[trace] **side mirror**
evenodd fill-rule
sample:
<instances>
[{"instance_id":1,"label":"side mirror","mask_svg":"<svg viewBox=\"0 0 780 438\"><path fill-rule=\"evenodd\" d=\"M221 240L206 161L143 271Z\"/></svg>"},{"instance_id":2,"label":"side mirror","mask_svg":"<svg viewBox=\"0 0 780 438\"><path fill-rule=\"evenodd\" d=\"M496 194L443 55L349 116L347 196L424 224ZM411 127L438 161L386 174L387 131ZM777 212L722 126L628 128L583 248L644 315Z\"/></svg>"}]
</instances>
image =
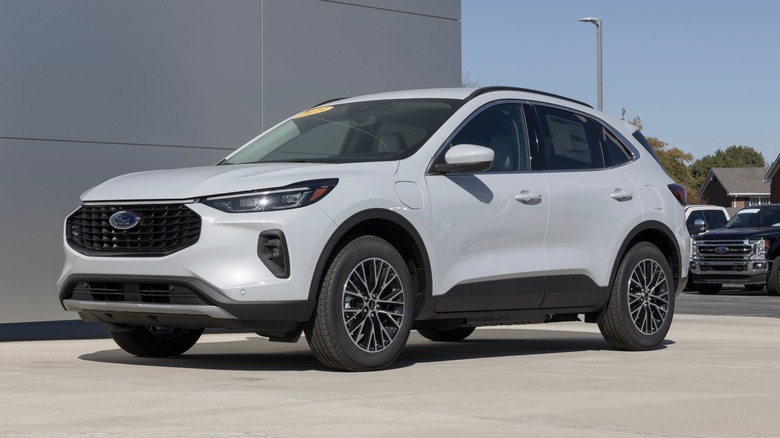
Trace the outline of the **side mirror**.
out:
<instances>
[{"instance_id":1,"label":"side mirror","mask_svg":"<svg viewBox=\"0 0 780 438\"><path fill-rule=\"evenodd\" d=\"M465 172L478 172L488 170L492 165L494 157L494 150L483 146L468 144L461 144L451 147L446 153L444 159L445 163L437 164L435 169L442 173Z\"/></svg>"},{"instance_id":2,"label":"side mirror","mask_svg":"<svg viewBox=\"0 0 780 438\"><path fill-rule=\"evenodd\" d=\"M706 231L707 227L705 221L701 219L695 219L693 225L689 227L688 228L689 234L693 235L702 233Z\"/></svg>"}]
</instances>

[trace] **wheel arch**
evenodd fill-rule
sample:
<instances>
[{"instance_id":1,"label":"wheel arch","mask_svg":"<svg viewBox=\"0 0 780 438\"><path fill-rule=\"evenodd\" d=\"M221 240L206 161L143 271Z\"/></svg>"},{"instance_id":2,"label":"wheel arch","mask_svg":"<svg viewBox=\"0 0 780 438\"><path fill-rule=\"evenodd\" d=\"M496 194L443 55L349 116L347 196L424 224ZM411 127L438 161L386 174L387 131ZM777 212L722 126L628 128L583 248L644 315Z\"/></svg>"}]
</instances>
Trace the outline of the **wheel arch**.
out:
<instances>
[{"instance_id":1,"label":"wheel arch","mask_svg":"<svg viewBox=\"0 0 780 438\"><path fill-rule=\"evenodd\" d=\"M332 260L345 245L356 237L363 235L372 235L382 238L392 245L406 262L415 287L415 318L424 313L433 313L431 300L432 278L430 259L422 238L413 225L405 218L397 213L384 209L370 209L358 213L350 217L342 223L330 237L319 256L311 280L309 294L309 302L316 302L324 274Z\"/></svg>"},{"instance_id":2,"label":"wheel arch","mask_svg":"<svg viewBox=\"0 0 780 438\"><path fill-rule=\"evenodd\" d=\"M655 245L663 253L667 260L672 271L675 288L678 288L681 278L681 264L682 262L681 251L674 234L666 225L661 222L655 221L646 221L634 228L627 236L620 248L614 261L610 279L610 290L614 285L615 277L619 266L628 251L639 242L649 242Z\"/></svg>"}]
</instances>

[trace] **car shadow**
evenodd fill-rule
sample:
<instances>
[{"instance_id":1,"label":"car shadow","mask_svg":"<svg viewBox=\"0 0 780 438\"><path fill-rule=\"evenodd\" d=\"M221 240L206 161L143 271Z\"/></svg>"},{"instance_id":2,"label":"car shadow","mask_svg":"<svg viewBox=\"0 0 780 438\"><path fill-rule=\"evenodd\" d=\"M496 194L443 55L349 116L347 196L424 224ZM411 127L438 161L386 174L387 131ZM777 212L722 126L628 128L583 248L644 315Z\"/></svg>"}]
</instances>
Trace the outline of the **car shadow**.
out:
<instances>
[{"instance_id":1,"label":"car shadow","mask_svg":"<svg viewBox=\"0 0 780 438\"><path fill-rule=\"evenodd\" d=\"M477 330L469 339L458 342L432 342L413 332L401 355L388 369L404 368L420 363L443 362L487 358L532 356L536 355L576 353L585 351L614 350L599 334L566 331L499 329ZM132 356L119 349L105 350L78 356L81 360L114 364L193 369L245 371L334 371L321 365L303 340L293 344L270 343L266 339L249 335L246 339L238 341L200 343L184 355L173 358L144 358ZM657 349L663 349L675 342L667 339Z\"/></svg>"}]
</instances>

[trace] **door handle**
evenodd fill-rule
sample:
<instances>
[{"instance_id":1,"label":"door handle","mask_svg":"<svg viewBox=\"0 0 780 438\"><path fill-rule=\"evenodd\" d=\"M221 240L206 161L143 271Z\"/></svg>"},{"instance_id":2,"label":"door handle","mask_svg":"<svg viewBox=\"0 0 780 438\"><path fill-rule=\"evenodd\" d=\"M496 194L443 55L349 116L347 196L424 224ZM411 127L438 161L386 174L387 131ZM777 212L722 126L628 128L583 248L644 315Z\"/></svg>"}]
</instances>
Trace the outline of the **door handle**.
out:
<instances>
[{"instance_id":1,"label":"door handle","mask_svg":"<svg viewBox=\"0 0 780 438\"><path fill-rule=\"evenodd\" d=\"M631 192L623 191L624 190L617 188L610 196L611 198L619 202L629 201L629 200L633 199L633 195Z\"/></svg>"},{"instance_id":2,"label":"door handle","mask_svg":"<svg viewBox=\"0 0 780 438\"><path fill-rule=\"evenodd\" d=\"M527 190L523 190L520 194L515 195L515 200L516 200L524 204L531 205L535 205L540 203L542 199L541 195L537 193L531 192Z\"/></svg>"}]
</instances>

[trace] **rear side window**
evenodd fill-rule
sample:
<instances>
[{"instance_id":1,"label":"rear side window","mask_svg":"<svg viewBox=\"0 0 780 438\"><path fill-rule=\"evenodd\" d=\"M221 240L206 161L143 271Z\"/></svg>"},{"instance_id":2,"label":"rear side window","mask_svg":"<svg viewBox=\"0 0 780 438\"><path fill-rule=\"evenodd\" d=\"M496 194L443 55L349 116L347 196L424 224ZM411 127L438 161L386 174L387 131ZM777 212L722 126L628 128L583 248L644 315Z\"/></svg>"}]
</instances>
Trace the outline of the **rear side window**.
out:
<instances>
[{"instance_id":1,"label":"rear side window","mask_svg":"<svg viewBox=\"0 0 780 438\"><path fill-rule=\"evenodd\" d=\"M599 140L586 117L565 111L547 107L537 106L537 112L541 126L544 147L543 154L546 159L548 170L565 170L596 169L605 167Z\"/></svg>"}]
</instances>

